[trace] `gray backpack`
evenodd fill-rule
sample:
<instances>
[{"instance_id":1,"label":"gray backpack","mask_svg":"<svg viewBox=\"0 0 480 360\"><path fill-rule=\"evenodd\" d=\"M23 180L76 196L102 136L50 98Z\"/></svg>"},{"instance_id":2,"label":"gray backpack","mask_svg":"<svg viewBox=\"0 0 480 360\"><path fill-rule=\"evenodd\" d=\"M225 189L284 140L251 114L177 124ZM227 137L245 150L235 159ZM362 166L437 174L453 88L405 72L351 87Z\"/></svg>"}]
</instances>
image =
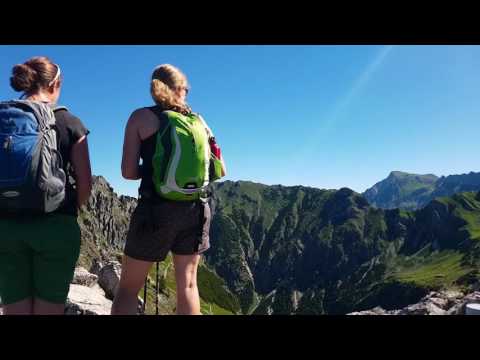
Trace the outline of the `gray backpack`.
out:
<instances>
[{"instance_id":1,"label":"gray backpack","mask_svg":"<svg viewBox=\"0 0 480 360\"><path fill-rule=\"evenodd\" d=\"M65 196L66 175L63 169L62 157L57 148L57 141L54 111L67 108L63 107L54 107L40 102L23 100L0 102L0 211L14 213L50 213L62 206Z\"/></svg>"}]
</instances>

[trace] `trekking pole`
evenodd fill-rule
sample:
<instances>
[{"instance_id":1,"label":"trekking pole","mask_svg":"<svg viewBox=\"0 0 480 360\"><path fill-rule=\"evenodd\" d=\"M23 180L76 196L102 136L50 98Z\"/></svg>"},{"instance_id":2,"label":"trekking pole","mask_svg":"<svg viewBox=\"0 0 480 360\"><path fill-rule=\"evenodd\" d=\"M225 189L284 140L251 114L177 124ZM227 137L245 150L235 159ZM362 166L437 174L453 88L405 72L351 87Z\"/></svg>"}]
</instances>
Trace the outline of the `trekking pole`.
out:
<instances>
[{"instance_id":1,"label":"trekking pole","mask_svg":"<svg viewBox=\"0 0 480 360\"><path fill-rule=\"evenodd\" d=\"M156 315L160 314L159 313L158 305L159 293L159 262L156 262Z\"/></svg>"},{"instance_id":2,"label":"trekking pole","mask_svg":"<svg viewBox=\"0 0 480 360\"><path fill-rule=\"evenodd\" d=\"M145 280L144 289L143 300L144 298L143 309L143 313L145 316L146 310L147 298L147 294L148 278L148 273L147 276Z\"/></svg>"}]
</instances>

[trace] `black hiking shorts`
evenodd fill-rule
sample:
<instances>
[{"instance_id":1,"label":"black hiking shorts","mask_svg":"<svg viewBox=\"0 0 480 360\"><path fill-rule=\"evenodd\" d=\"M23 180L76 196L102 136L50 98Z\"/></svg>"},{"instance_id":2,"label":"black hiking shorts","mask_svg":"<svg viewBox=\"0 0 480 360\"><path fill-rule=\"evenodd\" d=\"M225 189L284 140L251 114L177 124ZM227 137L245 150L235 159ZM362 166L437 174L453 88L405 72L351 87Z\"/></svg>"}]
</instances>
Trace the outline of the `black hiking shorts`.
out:
<instances>
[{"instance_id":1,"label":"black hiking shorts","mask_svg":"<svg viewBox=\"0 0 480 360\"><path fill-rule=\"evenodd\" d=\"M155 262L164 260L171 250L173 254L182 255L188 255L201 254L210 247L209 236L211 213L208 202L204 201L171 201L165 200L155 201L148 199L140 199L138 204L132 215L124 252L127 256L139 260Z\"/></svg>"}]
</instances>

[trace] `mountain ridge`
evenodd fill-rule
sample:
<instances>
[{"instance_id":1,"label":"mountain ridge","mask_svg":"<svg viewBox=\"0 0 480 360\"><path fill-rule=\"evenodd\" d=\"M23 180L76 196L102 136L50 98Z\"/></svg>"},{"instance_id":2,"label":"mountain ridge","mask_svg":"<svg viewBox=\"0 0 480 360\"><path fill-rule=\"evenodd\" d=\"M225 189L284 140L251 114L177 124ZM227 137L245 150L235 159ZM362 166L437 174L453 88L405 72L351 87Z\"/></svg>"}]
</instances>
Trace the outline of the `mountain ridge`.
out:
<instances>
[{"instance_id":1,"label":"mountain ridge","mask_svg":"<svg viewBox=\"0 0 480 360\"><path fill-rule=\"evenodd\" d=\"M392 171L387 178L378 182L361 194L367 199L371 205L385 209L401 208L409 210L416 210L426 205L432 200L438 197L449 196L459 192L472 191L476 191L480 190L480 173L473 172L462 174L437 177L433 174L418 175L399 171Z\"/></svg>"},{"instance_id":2,"label":"mountain ridge","mask_svg":"<svg viewBox=\"0 0 480 360\"><path fill-rule=\"evenodd\" d=\"M397 209L385 210L372 207L362 195L348 188L328 190L302 186L267 185L246 181L227 181L212 184L213 195L211 199L213 219L210 233L212 246L205 254L200 287L204 309L215 307L216 313L269 314L340 314L374 307L397 308L415 302L428 291L445 286L466 286L478 280L478 261L480 254L478 243L479 229L480 193L465 193L434 201L423 209L415 211ZM78 216L83 238L80 264L87 269L92 267L94 261L120 260L130 216L136 204L136 198L118 196L103 177L96 177L91 199ZM163 282L168 287L165 311L173 311L174 282L171 271ZM435 265L448 269L447 277L440 277ZM161 264L161 271L170 271L168 264ZM231 308L226 311L219 304Z\"/></svg>"}]
</instances>

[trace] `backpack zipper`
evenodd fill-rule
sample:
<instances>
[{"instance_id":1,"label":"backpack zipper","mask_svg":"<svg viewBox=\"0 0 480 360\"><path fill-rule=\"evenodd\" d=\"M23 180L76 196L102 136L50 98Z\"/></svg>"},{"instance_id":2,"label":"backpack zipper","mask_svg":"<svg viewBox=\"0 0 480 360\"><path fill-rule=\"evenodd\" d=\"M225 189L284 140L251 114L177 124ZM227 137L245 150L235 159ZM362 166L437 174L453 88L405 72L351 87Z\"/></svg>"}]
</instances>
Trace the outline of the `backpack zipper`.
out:
<instances>
[{"instance_id":1,"label":"backpack zipper","mask_svg":"<svg viewBox=\"0 0 480 360\"><path fill-rule=\"evenodd\" d=\"M193 154L195 154L197 151L196 147L195 134L194 121L189 117L188 116L188 121L190 129L192 145Z\"/></svg>"},{"instance_id":2,"label":"backpack zipper","mask_svg":"<svg viewBox=\"0 0 480 360\"><path fill-rule=\"evenodd\" d=\"M192 135L191 139L192 141L192 145L193 153L196 153L197 152L197 148L195 138L193 131L192 130Z\"/></svg>"}]
</instances>

